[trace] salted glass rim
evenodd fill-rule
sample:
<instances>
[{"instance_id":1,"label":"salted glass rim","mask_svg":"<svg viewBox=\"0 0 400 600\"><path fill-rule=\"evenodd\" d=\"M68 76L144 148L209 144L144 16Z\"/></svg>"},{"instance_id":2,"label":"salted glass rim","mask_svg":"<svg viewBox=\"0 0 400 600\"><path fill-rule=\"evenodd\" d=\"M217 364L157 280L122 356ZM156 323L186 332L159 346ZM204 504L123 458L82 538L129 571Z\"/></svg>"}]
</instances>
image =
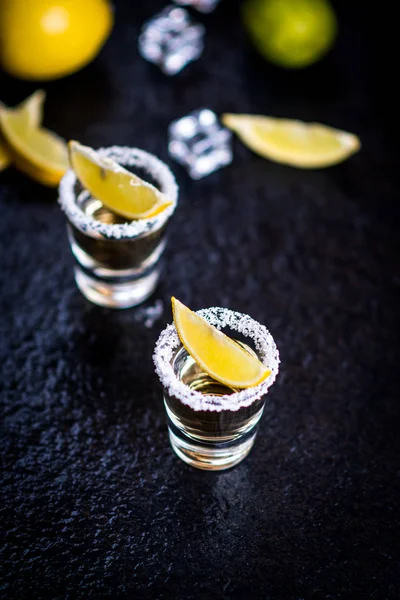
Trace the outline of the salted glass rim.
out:
<instances>
[{"instance_id":1,"label":"salted glass rim","mask_svg":"<svg viewBox=\"0 0 400 600\"><path fill-rule=\"evenodd\" d=\"M147 172L159 186L162 193L173 203L161 213L150 219L142 219L120 224L111 224L102 222L83 212L82 208L78 205L75 187L77 178L72 169L68 170L60 182L58 202L71 223L80 230L88 234L102 235L109 238L133 238L150 232L163 226L175 210L178 198L178 187L174 175L167 165L154 155L141 149L124 146L101 147L97 151L100 157L110 158L125 166L136 166Z\"/></svg>"},{"instance_id":2,"label":"salted glass rim","mask_svg":"<svg viewBox=\"0 0 400 600\"><path fill-rule=\"evenodd\" d=\"M156 344L153 356L156 372L163 386L168 394L178 399L184 404L196 411L217 411L228 410L235 411L248 406L265 395L271 385L275 382L279 369L279 352L272 336L266 328L248 315L225 308L217 307L211 307L197 311L197 314L219 329L226 327L243 335L252 340L259 355L260 360L271 370L271 374L267 379L256 386L241 390L233 393L220 396L206 395L191 389L179 379L173 369L172 362L176 349L180 347L181 343L174 324L169 324L161 333Z\"/></svg>"}]
</instances>

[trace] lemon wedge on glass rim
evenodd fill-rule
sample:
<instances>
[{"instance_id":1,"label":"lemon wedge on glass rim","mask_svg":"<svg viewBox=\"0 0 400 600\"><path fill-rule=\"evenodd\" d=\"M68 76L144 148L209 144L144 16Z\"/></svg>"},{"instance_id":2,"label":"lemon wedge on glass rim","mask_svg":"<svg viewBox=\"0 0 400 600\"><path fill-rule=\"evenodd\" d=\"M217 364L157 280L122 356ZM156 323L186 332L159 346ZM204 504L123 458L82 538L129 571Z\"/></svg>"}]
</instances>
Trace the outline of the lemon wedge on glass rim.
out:
<instances>
[{"instance_id":1,"label":"lemon wedge on glass rim","mask_svg":"<svg viewBox=\"0 0 400 600\"><path fill-rule=\"evenodd\" d=\"M38 127L41 125L43 117L43 105L45 98L45 92L39 89L21 103L16 107L12 109L8 109L20 115L21 118L26 120L26 127ZM11 157L6 145L0 141L0 172L11 164ZM2 103L0 103L0 107L3 107Z\"/></svg>"},{"instance_id":2,"label":"lemon wedge on glass rim","mask_svg":"<svg viewBox=\"0 0 400 600\"><path fill-rule=\"evenodd\" d=\"M68 168L68 156L66 142L54 133L46 129L37 127L38 116L28 119L25 110L10 109L0 106L0 131L6 143L7 149L15 166L36 180L45 185L53 186L57 185ZM36 99L36 103L41 107L40 100Z\"/></svg>"},{"instance_id":3,"label":"lemon wedge on glass rim","mask_svg":"<svg viewBox=\"0 0 400 600\"><path fill-rule=\"evenodd\" d=\"M71 166L82 185L93 197L100 201L109 209L118 214L131 220L136 219L149 219L155 217L173 203L169 199L152 185L126 169L110 158L103 158L94 150L75 141L70 141L68 145L69 149L69 158Z\"/></svg>"},{"instance_id":4,"label":"lemon wedge on glass rim","mask_svg":"<svg viewBox=\"0 0 400 600\"><path fill-rule=\"evenodd\" d=\"M245 145L258 154L273 161L297 167L310 169L327 167L340 163L359 150L361 146L359 138L354 134L339 130L317 123L306 123L302 121L290 119L282 119L264 116L240 114L226 114L221 118L224 125L234 131Z\"/></svg>"},{"instance_id":5,"label":"lemon wedge on glass rim","mask_svg":"<svg viewBox=\"0 0 400 600\"><path fill-rule=\"evenodd\" d=\"M200 367L214 379L228 386L236 388L248 388L260 384L272 373L265 365L231 338L226 335L187 307L173 296L172 305L174 323L179 337L184 347Z\"/></svg>"}]
</instances>

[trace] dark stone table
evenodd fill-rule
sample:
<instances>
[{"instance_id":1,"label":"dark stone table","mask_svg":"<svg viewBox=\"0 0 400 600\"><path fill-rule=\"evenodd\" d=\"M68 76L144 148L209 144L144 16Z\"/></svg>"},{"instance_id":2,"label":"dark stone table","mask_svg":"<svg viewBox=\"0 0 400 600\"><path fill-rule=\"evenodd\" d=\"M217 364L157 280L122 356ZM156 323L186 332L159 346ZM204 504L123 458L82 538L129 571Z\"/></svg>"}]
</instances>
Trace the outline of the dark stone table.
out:
<instances>
[{"instance_id":1,"label":"dark stone table","mask_svg":"<svg viewBox=\"0 0 400 600\"><path fill-rule=\"evenodd\" d=\"M171 80L140 58L135 47L140 24L164 4L160 1L137 2L117 1L116 29L97 61L78 74L47 85L45 124L64 136L96 146L116 143L140 146L166 159L166 126L173 119L204 105L221 112L252 112L314 120L359 133L364 149L343 165L321 171L300 171L262 160L236 141L234 164L200 182L191 182L180 167L171 163L181 186L180 205L171 228L166 269L161 285L146 306L163 301L163 317L147 328L141 310L110 311L89 304L75 288L63 214L56 204L56 192L37 185L11 169L0 176L0 260L1 264L0 357L1 414L0 597L19 598L260 599L399 599L399 354L398 187L395 176L400 163L391 115L399 113L381 69L389 44L370 39L376 13L361 4L336 2L341 24L339 40L333 52L322 63L303 72L284 72L265 64L250 48L240 25L237 1L224 0L214 14L200 18L207 25L207 45L202 59ZM160 387L153 371L152 350L160 330L171 318L169 299L172 293L195 309L216 304L247 312L270 328L281 350L282 368L253 452L241 465L226 473L212 474L191 469L174 456L168 444ZM0 76L0 99L13 105L38 86Z\"/></svg>"}]
</instances>

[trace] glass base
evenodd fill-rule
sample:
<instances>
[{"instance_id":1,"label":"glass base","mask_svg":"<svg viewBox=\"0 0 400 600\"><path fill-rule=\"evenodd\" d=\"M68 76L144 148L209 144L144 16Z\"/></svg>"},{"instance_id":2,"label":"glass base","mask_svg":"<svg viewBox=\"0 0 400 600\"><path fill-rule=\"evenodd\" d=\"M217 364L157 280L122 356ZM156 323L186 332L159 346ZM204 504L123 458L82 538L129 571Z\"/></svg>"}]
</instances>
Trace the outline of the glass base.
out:
<instances>
[{"instance_id":1,"label":"glass base","mask_svg":"<svg viewBox=\"0 0 400 600\"><path fill-rule=\"evenodd\" d=\"M158 267L153 269L142 276L122 283L108 281L89 274L79 266L75 266L74 273L76 282L79 289L88 300L100 306L120 309L133 307L145 301L154 291L157 285L160 275L160 268Z\"/></svg>"},{"instance_id":2,"label":"glass base","mask_svg":"<svg viewBox=\"0 0 400 600\"><path fill-rule=\"evenodd\" d=\"M180 430L169 424L169 437L171 445L178 457L188 464L199 469L216 471L230 468L241 462L249 453L255 441L256 433L254 429L247 435L228 443L218 443L216 442L208 443L201 440L195 440L187 436Z\"/></svg>"}]
</instances>

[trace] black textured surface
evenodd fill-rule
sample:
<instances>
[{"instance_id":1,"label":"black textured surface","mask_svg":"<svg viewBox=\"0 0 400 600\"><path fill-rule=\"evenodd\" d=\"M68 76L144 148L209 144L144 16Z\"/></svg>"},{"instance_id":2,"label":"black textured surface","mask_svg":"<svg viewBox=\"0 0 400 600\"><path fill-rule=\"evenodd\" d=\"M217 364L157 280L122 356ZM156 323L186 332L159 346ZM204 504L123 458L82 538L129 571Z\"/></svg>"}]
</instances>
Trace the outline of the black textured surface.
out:
<instances>
[{"instance_id":1,"label":"black textured surface","mask_svg":"<svg viewBox=\"0 0 400 600\"><path fill-rule=\"evenodd\" d=\"M0 312L1 420L1 598L69 598L286 599L399 598L399 546L398 219L396 170L400 165L391 130L391 101L376 57L386 61L388 48L368 39L376 16L340 3L341 34L334 52L320 65L300 73L283 73L265 65L249 50L239 23L237 2L224 0L216 13L202 19L207 23L207 46L203 58L174 79L167 79L136 55L136 39L140 23L164 4L159 1L141 3L117 2L117 27L97 62L77 75L47 85L46 124L63 135L97 146L114 143L138 145L167 159L165 131L169 121L203 105L219 111L258 112L316 120L359 133L364 146L361 153L339 167L319 172L303 172L271 164L236 143L234 165L194 184L177 165L173 167L181 186L180 206L172 225L166 273L155 297L165 301L164 317L148 330L135 317L138 311L113 312L90 305L75 288L63 216L55 202L56 195L10 170L0 176L1 308ZM160 328L171 319L168 300L172 293L194 308L218 304L247 312L269 326L282 352L282 372L271 394L273 409L262 422L256 445L248 459L232 471L214 475L190 469L174 456L169 447L159 385L153 373L151 353ZM0 99L13 104L36 87L0 76Z\"/></svg>"}]
</instances>

